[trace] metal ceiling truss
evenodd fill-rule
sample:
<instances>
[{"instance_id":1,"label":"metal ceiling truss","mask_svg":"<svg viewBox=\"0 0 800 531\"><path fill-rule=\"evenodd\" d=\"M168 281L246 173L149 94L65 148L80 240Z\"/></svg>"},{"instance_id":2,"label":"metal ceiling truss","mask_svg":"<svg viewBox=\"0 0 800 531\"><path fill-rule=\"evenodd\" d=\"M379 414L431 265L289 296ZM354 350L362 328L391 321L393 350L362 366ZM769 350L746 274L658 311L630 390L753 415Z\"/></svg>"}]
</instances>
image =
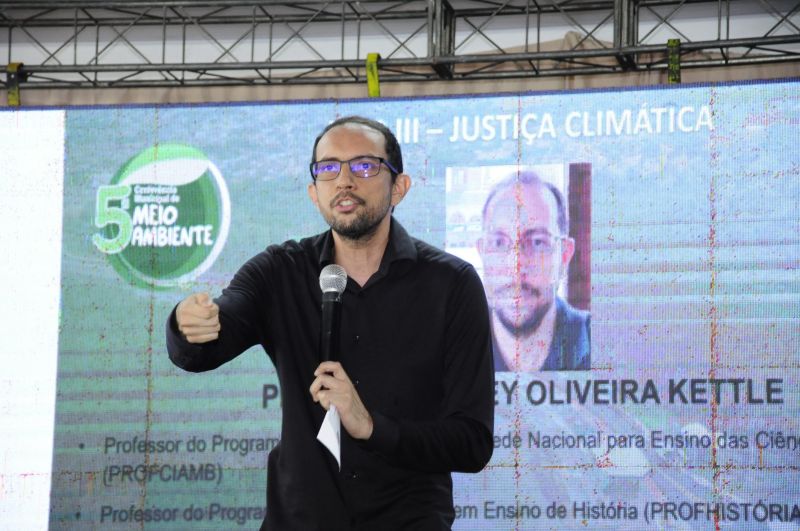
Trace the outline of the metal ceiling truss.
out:
<instances>
[{"instance_id":1,"label":"metal ceiling truss","mask_svg":"<svg viewBox=\"0 0 800 531\"><path fill-rule=\"evenodd\" d=\"M668 39L679 39L680 68L800 61L800 2L781 0L552 0L272 1L220 0L215 1L23 1L0 1L0 53L6 55L6 87L12 80L24 88L130 87L269 84L364 83L366 53L378 52L380 82L484 79L612 73L668 69Z\"/></svg>"}]
</instances>

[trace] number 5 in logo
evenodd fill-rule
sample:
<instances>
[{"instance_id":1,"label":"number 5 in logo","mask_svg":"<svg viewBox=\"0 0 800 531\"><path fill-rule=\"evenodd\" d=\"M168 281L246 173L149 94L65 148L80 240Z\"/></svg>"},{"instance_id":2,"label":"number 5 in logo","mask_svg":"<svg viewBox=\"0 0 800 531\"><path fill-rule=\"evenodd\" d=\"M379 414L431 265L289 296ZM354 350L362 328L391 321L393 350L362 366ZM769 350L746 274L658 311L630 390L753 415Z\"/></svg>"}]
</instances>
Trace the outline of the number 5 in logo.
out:
<instances>
[{"instance_id":1,"label":"number 5 in logo","mask_svg":"<svg viewBox=\"0 0 800 531\"><path fill-rule=\"evenodd\" d=\"M131 186L123 184L113 185L100 186L97 192L95 223L96 228L105 229L104 233L112 237L108 238L100 234L94 234L92 240L95 246L102 252L106 254L117 254L126 248L130 241L132 233L132 221L128 212L119 206L112 206L112 202L127 200L131 192ZM116 230L106 227L115 226Z\"/></svg>"}]
</instances>

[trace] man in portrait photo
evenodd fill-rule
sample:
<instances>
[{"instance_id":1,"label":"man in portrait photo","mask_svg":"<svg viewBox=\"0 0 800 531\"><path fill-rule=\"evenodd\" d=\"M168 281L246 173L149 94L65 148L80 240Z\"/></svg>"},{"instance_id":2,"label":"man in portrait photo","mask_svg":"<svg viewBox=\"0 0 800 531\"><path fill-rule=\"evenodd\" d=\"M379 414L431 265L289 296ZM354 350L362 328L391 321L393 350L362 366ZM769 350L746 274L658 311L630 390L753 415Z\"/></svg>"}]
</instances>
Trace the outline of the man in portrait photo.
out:
<instances>
[{"instance_id":1,"label":"man in portrait photo","mask_svg":"<svg viewBox=\"0 0 800 531\"><path fill-rule=\"evenodd\" d=\"M482 234L476 245L484 268L484 284L490 306L496 371L585 370L590 369L590 316L588 312L574 308L559 293L559 286L566 275L575 250L575 240L569 236L569 216L563 193L556 186L541 179L536 173L525 171L508 177L497 183L488 194L482 213Z\"/></svg>"}]
</instances>

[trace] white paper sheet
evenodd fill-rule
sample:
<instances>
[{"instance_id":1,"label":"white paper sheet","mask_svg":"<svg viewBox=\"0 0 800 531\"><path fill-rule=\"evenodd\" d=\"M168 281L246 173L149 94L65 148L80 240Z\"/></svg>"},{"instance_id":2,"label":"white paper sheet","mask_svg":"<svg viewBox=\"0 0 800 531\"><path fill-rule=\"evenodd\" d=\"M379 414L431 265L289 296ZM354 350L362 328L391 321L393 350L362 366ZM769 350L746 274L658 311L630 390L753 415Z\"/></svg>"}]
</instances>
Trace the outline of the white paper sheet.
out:
<instances>
[{"instance_id":1,"label":"white paper sheet","mask_svg":"<svg viewBox=\"0 0 800 531\"><path fill-rule=\"evenodd\" d=\"M339 466L339 470L341 470L341 423L340 418L335 406L331 406L324 417L323 422L318 433L317 438L331 453L335 458Z\"/></svg>"}]
</instances>

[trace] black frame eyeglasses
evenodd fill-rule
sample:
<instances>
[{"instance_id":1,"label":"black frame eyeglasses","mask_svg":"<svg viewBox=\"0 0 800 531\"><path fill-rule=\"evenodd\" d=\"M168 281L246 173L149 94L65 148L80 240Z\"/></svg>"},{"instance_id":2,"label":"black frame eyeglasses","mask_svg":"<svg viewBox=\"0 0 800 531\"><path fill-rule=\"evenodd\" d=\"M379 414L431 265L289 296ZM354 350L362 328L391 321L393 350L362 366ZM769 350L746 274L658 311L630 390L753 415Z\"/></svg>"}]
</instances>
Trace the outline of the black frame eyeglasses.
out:
<instances>
[{"instance_id":1,"label":"black frame eyeglasses","mask_svg":"<svg viewBox=\"0 0 800 531\"><path fill-rule=\"evenodd\" d=\"M311 176L314 181L328 181L336 179L339 175L341 171L342 165L346 163L349 167L351 174L355 177L365 179L378 175L381 169L381 165L385 165L394 175L399 173L385 158L374 156L364 156L362 155L346 161L342 161L333 159L313 162L309 165Z\"/></svg>"},{"instance_id":2,"label":"black frame eyeglasses","mask_svg":"<svg viewBox=\"0 0 800 531\"><path fill-rule=\"evenodd\" d=\"M496 233L490 235L484 239L484 245L487 253L498 253L507 254L520 252L525 255L532 255L547 256L552 255L558 242L567 239L567 236L550 234L549 232L525 232L517 242L507 235L502 233Z\"/></svg>"}]
</instances>

